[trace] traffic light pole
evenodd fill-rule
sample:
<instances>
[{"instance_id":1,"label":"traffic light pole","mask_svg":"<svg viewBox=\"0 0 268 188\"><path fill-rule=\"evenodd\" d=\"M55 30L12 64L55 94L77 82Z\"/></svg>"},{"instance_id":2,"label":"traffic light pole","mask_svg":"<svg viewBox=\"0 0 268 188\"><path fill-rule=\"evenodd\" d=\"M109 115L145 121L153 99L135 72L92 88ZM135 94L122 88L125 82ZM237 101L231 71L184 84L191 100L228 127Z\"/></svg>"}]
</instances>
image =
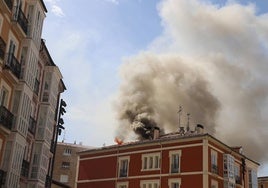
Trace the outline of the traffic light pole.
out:
<instances>
[{"instance_id":1,"label":"traffic light pole","mask_svg":"<svg viewBox=\"0 0 268 188\"><path fill-rule=\"evenodd\" d=\"M55 159L57 144L58 139L58 135L62 135L61 134L62 129L66 129L63 126L64 122L62 118L60 117L66 113L66 111L64 107L66 107L67 106L64 100L62 99L61 98L60 105L58 115L58 117L56 127L55 138L53 135L53 149L52 147L53 151L53 155L51 167L51 174L49 178L50 178L48 187L50 188L52 183L53 174L54 168Z\"/></svg>"}]
</instances>

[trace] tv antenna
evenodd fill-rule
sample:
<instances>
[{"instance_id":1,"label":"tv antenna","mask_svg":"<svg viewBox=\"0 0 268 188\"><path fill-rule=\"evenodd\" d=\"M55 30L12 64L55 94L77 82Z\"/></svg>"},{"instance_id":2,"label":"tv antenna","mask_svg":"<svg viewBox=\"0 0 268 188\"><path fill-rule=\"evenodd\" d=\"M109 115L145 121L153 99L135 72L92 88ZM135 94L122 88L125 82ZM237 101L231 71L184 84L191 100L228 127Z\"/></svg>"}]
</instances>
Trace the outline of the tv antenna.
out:
<instances>
[{"instance_id":1,"label":"tv antenna","mask_svg":"<svg viewBox=\"0 0 268 188\"><path fill-rule=\"evenodd\" d=\"M183 109L181 105L179 107L178 113L177 111L179 119L178 118L179 123L178 121L179 125L179 130L181 126L181 121L180 123L181 118L181 114Z\"/></svg>"},{"instance_id":2,"label":"tv antenna","mask_svg":"<svg viewBox=\"0 0 268 188\"><path fill-rule=\"evenodd\" d=\"M187 126L186 130L187 132L190 131L190 113L187 113Z\"/></svg>"}]
</instances>

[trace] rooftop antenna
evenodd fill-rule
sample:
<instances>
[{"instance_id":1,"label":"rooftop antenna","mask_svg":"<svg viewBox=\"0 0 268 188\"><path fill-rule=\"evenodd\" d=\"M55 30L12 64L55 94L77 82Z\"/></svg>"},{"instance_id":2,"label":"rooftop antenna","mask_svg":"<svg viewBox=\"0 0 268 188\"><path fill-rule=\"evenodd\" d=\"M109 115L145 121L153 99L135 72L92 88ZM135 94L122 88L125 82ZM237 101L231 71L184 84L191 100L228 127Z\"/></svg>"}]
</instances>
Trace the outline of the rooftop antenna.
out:
<instances>
[{"instance_id":1,"label":"rooftop antenna","mask_svg":"<svg viewBox=\"0 0 268 188\"><path fill-rule=\"evenodd\" d=\"M190 113L187 113L187 126L186 130L187 132L190 131L190 122L189 124L190 120Z\"/></svg>"},{"instance_id":2,"label":"rooftop antenna","mask_svg":"<svg viewBox=\"0 0 268 188\"><path fill-rule=\"evenodd\" d=\"M66 130L64 129L63 139L62 142L64 143L65 142Z\"/></svg>"},{"instance_id":3,"label":"rooftop antenna","mask_svg":"<svg viewBox=\"0 0 268 188\"><path fill-rule=\"evenodd\" d=\"M182 110L183 110L182 106L179 106L179 109L177 113L178 113L179 119L178 118L179 124L179 131L181 128L181 122L180 124Z\"/></svg>"}]
</instances>

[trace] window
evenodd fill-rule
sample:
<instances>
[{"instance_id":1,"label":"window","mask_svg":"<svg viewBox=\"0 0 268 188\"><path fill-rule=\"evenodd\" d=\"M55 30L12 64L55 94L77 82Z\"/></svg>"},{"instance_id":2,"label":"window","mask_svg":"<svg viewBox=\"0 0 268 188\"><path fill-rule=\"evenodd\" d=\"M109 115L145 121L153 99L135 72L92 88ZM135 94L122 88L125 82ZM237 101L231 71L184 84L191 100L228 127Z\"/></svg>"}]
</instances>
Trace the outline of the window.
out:
<instances>
[{"instance_id":1,"label":"window","mask_svg":"<svg viewBox=\"0 0 268 188\"><path fill-rule=\"evenodd\" d=\"M224 188L235 188L235 184L231 182L225 181L224 182Z\"/></svg>"},{"instance_id":2,"label":"window","mask_svg":"<svg viewBox=\"0 0 268 188\"><path fill-rule=\"evenodd\" d=\"M71 155L72 151L70 148L65 148L63 154L63 155L67 155L67 156Z\"/></svg>"},{"instance_id":3,"label":"window","mask_svg":"<svg viewBox=\"0 0 268 188\"><path fill-rule=\"evenodd\" d=\"M62 162L62 168L70 168L70 162Z\"/></svg>"},{"instance_id":4,"label":"window","mask_svg":"<svg viewBox=\"0 0 268 188\"><path fill-rule=\"evenodd\" d=\"M240 170L240 165L239 164L235 164L234 168L234 172L236 184L241 184L242 182L241 183Z\"/></svg>"},{"instance_id":5,"label":"window","mask_svg":"<svg viewBox=\"0 0 268 188\"><path fill-rule=\"evenodd\" d=\"M178 151L170 151L169 155L170 161L170 173L179 173L180 171L180 162L181 154L181 150L176 150Z\"/></svg>"},{"instance_id":6,"label":"window","mask_svg":"<svg viewBox=\"0 0 268 188\"><path fill-rule=\"evenodd\" d=\"M143 188L159 188L159 180L142 180L140 183L140 187Z\"/></svg>"},{"instance_id":7,"label":"window","mask_svg":"<svg viewBox=\"0 0 268 188\"><path fill-rule=\"evenodd\" d=\"M119 177L127 177L128 175L129 158L130 157L120 157L119 160Z\"/></svg>"},{"instance_id":8,"label":"window","mask_svg":"<svg viewBox=\"0 0 268 188\"><path fill-rule=\"evenodd\" d=\"M257 178L257 174L256 171L250 169L248 172L249 178L249 188L257 188L258 186Z\"/></svg>"},{"instance_id":9,"label":"window","mask_svg":"<svg viewBox=\"0 0 268 188\"><path fill-rule=\"evenodd\" d=\"M68 183L68 175L60 175L60 182L64 183Z\"/></svg>"},{"instance_id":10,"label":"window","mask_svg":"<svg viewBox=\"0 0 268 188\"><path fill-rule=\"evenodd\" d=\"M4 87L2 87L1 92L1 100L0 98L1 105L7 107L8 97L8 90Z\"/></svg>"},{"instance_id":11,"label":"window","mask_svg":"<svg viewBox=\"0 0 268 188\"><path fill-rule=\"evenodd\" d=\"M225 178L234 179L234 157L232 155L228 154L224 154L224 176Z\"/></svg>"},{"instance_id":12,"label":"window","mask_svg":"<svg viewBox=\"0 0 268 188\"><path fill-rule=\"evenodd\" d=\"M217 151L213 150L211 150L211 172L217 174L218 174L218 155Z\"/></svg>"},{"instance_id":13,"label":"window","mask_svg":"<svg viewBox=\"0 0 268 188\"><path fill-rule=\"evenodd\" d=\"M128 188L128 182L118 182L117 184L117 188Z\"/></svg>"},{"instance_id":14,"label":"window","mask_svg":"<svg viewBox=\"0 0 268 188\"><path fill-rule=\"evenodd\" d=\"M149 154L143 154L142 157L142 170L152 170L159 169L160 167L160 153L153 153Z\"/></svg>"},{"instance_id":15,"label":"window","mask_svg":"<svg viewBox=\"0 0 268 188\"><path fill-rule=\"evenodd\" d=\"M175 178L177 179L169 179L168 182L169 188L180 188L181 183L181 179Z\"/></svg>"}]
</instances>

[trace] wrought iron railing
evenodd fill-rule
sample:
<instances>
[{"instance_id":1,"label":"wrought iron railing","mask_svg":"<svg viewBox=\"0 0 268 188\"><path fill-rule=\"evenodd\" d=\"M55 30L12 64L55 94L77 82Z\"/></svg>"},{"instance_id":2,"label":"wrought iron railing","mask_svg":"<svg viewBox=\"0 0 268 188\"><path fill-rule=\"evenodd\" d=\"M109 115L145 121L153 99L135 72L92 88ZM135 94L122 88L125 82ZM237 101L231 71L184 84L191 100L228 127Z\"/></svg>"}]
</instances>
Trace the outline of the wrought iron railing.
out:
<instances>
[{"instance_id":1,"label":"wrought iron railing","mask_svg":"<svg viewBox=\"0 0 268 188\"><path fill-rule=\"evenodd\" d=\"M14 11L15 9L15 11L13 15L14 17L14 21L18 22L18 23L24 32L26 34L27 34L28 26L28 21L26 17L23 12L19 6L15 7Z\"/></svg>"},{"instance_id":2,"label":"wrought iron railing","mask_svg":"<svg viewBox=\"0 0 268 188\"><path fill-rule=\"evenodd\" d=\"M0 186L1 188L3 184L4 185L5 184L6 176L6 172L4 170L0 169Z\"/></svg>"},{"instance_id":3,"label":"wrought iron railing","mask_svg":"<svg viewBox=\"0 0 268 188\"><path fill-rule=\"evenodd\" d=\"M5 59L5 64L4 68L9 69L10 69L13 74L19 79L20 77L21 69L21 65L14 55L11 53L7 53Z\"/></svg>"},{"instance_id":4,"label":"wrought iron railing","mask_svg":"<svg viewBox=\"0 0 268 188\"><path fill-rule=\"evenodd\" d=\"M11 130L14 117L14 116L6 107L2 106L0 106L0 124L7 128Z\"/></svg>"},{"instance_id":5,"label":"wrought iron railing","mask_svg":"<svg viewBox=\"0 0 268 188\"><path fill-rule=\"evenodd\" d=\"M36 128L36 123L37 123L35 119L32 117L31 116L29 120L29 124L28 131L31 132L34 136Z\"/></svg>"},{"instance_id":6,"label":"wrought iron railing","mask_svg":"<svg viewBox=\"0 0 268 188\"><path fill-rule=\"evenodd\" d=\"M239 176L235 176L235 180L236 184L242 184L241 177Z\"/></svg>"},{"instance_id":7,"label":"wrought iron railing","mask_svg":"<svg viewBox=\"0 0 268 188\"><path fill-rule=\"evenodd\" d=\"M34 91L37 96L39 92L40 81L37 79L35 79Z\"/></svg>"},{"instance_id":8,"label":"wrought iron railing","mask_svg":"<svg viewBox=\"0 0 268 188\"><path fill-rule=\"evenodd\" d=\"M211 172L215 174L218 174L219 173L218 166L214 164L212 164L211 167Z\"/></svg>"},{"instance_id":9,"label":"wrought iron railing","mask_svg":"<svg viewBox=\"0 0 268 188\"><path fill-rule=\"evenodd\" d=\"M13 0L4 0L6 4L10 11L12 11L13 4Z\"/></svg>"},{"instance_id":10,"label":"wrought iron railing","mask_svg":"<svg viewBox=\"0 0 268 188\"><path fill-rule=\"evenodd\" d=\"M28 161L24 160L23 161L21 169L21 176L26 177L28 177L29 173L29 171L30 163Z\"/></svg>"},{"instance_id":11,"label":"wrought iron railing","mask_svg":"<svg viewBox=\"0 0 268 188\"><path fill-rule=\"evenodd\" d=\"M120 172L119 177L127 177L127 170L123 169L120 169Z\"/></svg>"},{"instance_id":12,"label":"wrought iron railing","mask_svg":"<svg viewBox=\"0 0 268 188\"><path fill-rule=\"evenodd\" d=\"M179 169L178 164L171 164L171 173L178 173L179 171Z\"/></svg>"},{"instance_id":13,"label":"wrought iron railing","mask_svg":"<svg viewBox=\"0 0 268 188\"><path fill-rule=\"evenodd\" d=\"M3 60L4 60L5 52L6 48L6 44L2 38L1 36L0 39L0 59Z\"/></svg>"}]
</instances>

